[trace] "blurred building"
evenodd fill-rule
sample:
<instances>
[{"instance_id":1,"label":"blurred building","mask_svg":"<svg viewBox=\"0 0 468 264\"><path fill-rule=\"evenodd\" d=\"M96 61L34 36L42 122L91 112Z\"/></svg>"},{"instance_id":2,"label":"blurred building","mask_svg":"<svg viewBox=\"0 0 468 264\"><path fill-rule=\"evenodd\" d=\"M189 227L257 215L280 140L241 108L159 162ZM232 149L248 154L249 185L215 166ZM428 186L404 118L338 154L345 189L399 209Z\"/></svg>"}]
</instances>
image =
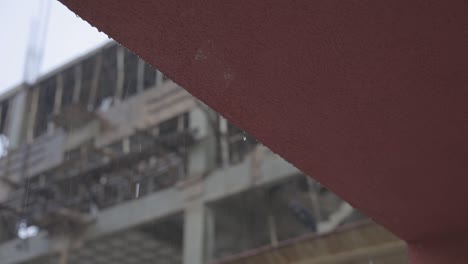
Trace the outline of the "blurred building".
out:
<instances>
[{"instance_id":1,"label":"blurred building","mask_svg":"<svg viewBox=\"0 0 468 264\"><path fill-rule=\"evenodd\" d=\"M97 264L185 263L406 263L405 245L390 233L368 220L348 204L309 178L193 97L183 89L121 46L111 43L44 76L32 85L22 85L0 97L0 142L1 146L0 173L0 264L24 263Z\"/></svg>"}]
</instances>

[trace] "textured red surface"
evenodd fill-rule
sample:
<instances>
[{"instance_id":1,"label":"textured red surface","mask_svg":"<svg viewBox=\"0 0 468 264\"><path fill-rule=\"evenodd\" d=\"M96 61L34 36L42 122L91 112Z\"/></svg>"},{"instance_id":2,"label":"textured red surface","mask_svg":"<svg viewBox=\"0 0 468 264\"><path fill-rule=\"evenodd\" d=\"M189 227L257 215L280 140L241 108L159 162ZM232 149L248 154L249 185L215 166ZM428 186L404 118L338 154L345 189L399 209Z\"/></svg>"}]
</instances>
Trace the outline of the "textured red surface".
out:
<instances>
[{"instance_id":1,"label":"textured red surface","mask_svg":"<svg viewBox=\"0 0 468 264\"><path fill-rule=\"evenodd\" d=\"M162 71L197 97L252 134L269 147L404 239L415 245L411 255L414 263L425 263L428 258L436 259L435 263L463 263L448 257L455 255L441 246L439 251L419 244L428 241L447 241L455 237L466 237L468 230L468 205L466 195L468 187L468 93L467 89L468 77L468 1L377 1L373 0L347 1L330 0L300 1L158 1L62 0L69 8Z\"/></svg>"},{"instance_id":2,"label":"textured red surface","mask_svg":"<svg viewBox=\"0 0 468 264\"><path fill-rule=\"evenodd\" d=\"M454 238L452 237L448 239L442 239L427 241L422 242L424 243L414 243L409 245L409 257L411 263L426 264L457 263L468 263L468 240L464 237Z\"/></svg>"}]
</instances>

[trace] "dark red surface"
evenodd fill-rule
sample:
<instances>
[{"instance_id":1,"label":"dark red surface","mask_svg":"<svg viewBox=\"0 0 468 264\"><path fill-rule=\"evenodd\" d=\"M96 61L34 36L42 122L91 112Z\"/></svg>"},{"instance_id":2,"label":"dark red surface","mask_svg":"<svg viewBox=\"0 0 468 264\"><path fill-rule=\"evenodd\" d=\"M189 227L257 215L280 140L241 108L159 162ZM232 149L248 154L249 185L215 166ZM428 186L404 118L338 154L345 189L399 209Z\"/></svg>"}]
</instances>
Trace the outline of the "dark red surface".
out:
<instances>
[{"instance_id":1,"label":"dark red surface","mask_svg":"<svg viewBox=\"0 0 468 264\"><path fill-rule=\"evenodd\" d=\"M448 239L440 239L414 243L409 245L409 257L411 263L428 264L438 264L445 263L449 264L454 263L468 263L468 240L464 237L454 238L452 237Z\"/></svg>"},{"instance_id":2,"label":"dark red surface","mask_svg":"<svg viewBox=\"0 0 468 264\"><path fill-rule=\"evenodd\" d=\"M168 75L173 80L308 174L321 182L355 206L415 246L430 241L439 241L443 244L453 239L466 237L468 230L468 139L468 52L468 1L377 1L373 0L347 1L328 0L302 1L163 1L61 0L76 13ZM454 254L440 245L438 252L431 247L411 247L413 263L465 263L449 258ZM467 253L461 254L468 259Z\"/></svg>"}]
</instances>

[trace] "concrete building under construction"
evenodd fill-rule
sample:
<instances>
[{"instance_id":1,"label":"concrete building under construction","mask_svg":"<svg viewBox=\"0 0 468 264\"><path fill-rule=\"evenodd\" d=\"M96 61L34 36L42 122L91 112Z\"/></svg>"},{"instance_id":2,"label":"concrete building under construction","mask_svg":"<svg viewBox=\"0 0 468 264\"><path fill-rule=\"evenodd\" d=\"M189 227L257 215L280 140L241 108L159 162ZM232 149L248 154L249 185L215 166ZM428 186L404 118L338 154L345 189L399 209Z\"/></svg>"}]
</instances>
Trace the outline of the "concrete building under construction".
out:
<instances>
[{"instance_id":1,"label":"concrete building under construction","mask_svg":"<svg viewBox=\"0 0 468 264\"><path fill-rule=\"evenodd\" d=\"M123 47L112 42L95 51L77 59L42 77L32 85L21 85L0 97L0 130L3 156L0 160L0 264L108 264L182 263L186 264L219 263L407 263L405 244L381 227L377 226L335 195L272 152L192 96L182 88Z\"/></svg>"}]
</instances>

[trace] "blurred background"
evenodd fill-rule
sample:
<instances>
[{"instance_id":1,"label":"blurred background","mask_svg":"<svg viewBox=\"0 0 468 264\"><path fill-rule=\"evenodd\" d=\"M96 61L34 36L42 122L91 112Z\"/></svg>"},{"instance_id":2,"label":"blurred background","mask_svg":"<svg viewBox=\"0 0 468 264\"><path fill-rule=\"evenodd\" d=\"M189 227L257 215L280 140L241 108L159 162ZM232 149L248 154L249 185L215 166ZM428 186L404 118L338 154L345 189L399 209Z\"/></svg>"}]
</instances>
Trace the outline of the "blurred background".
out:
<instances>
[{"instance_id":1,"label":"blurred background","mask_svg":"<svg viewBox=\"0 0 468 264\"><path fill-rule=\"evenodd\" d=\"M407 263L405 244L317 182L282 159L245 132L196 99L162 73L82 20L56 0L1 0L0 5L0 179L0 263L60 264L225 263Z\"/></svg>"},{"instance_id":2,"label":"blurred background","mask_svg":"<svg viewBox=\"0 0 468 264\"><path fill-rule=\"evenodd\" d=\"M42 60L39 71L41 75L60 66L81 55L85 54L111 40L104 33L99 32L85 21L79 18L66 7L59 2L54 0L45 1L41 0L34 1L28 0L0 0L0 35L2 40L0 43L0 61L2 62L0 66L0 94L23 82L23 74L28 46L35 42L41 46ZM34 29L39 30L38 25L43 24L43 28L37 41L32 41Z\"/></svg>"}]
</instances>

